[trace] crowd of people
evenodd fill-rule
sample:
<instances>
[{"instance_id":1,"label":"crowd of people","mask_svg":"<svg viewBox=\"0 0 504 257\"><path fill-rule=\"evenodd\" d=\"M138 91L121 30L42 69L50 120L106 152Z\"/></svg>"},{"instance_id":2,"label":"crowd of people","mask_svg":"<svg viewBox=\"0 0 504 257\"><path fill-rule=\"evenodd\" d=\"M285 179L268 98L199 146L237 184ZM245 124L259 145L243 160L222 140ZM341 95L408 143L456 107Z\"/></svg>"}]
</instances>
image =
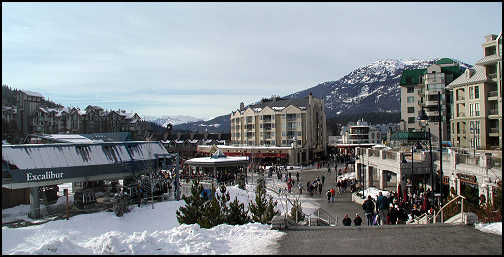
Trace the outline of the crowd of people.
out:
<instances>
[{"instance_id":1,"label":"crowd of people","mask_svg":"<svg viewBox=\"0 0 504 257\"><path fill-rule=\"evenodd\" d=\"M426 213L430 215L433 213L433 208L430 199L430 191L427 191L418 195L414 194L405 194L402 196L396 193L392 193L388 196L384 196L380 191L376 201L369 195L366 201L362 205L362 207L365 212L368 226L377 225L385 225L404 224L408 221L416 218Z\"/></svg>"}]
</instances>

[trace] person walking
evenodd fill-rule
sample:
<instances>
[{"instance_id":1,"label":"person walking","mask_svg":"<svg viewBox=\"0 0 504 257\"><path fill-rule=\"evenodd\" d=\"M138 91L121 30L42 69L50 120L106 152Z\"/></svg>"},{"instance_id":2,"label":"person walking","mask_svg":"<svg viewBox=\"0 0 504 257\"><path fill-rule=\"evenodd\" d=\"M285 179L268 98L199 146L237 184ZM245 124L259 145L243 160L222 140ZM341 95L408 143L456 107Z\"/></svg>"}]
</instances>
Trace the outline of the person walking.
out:
<instances>
[{"instance_id":1,"label":"person walking","mask_svg":"<svg viewBox=\"0 0 504 257\"><path fill-rule=\"evenodd\" d=\"M321 184L323 183L318 183L319 196L320 195L321 195L323 185Z\"/></svg>"},{"instance_id":2,"label":"person walking","mask_svg":"<svg viewBox=\"0 0 504 257\"><path fill-rule=\"evenodd\" d=\"M344 218L343 218L342 222L344 226L351 226L351 221L352 223L351 219L350 219L348 214L345 214Z\"/></svg>"},{"instance_id":3,"label":"person walking","mask_svg":"<svg viewBox=\"0 0 504 257\"><path fill-rule=\"evenodd\" d=\"M298 183L299 196L300 194L301 196L303 188L301 183Z\"/></svg>"},{"instance_id":4,"label":"person walking","mask_svg":"<svg viewBox=\"0 0 504 257\"><path fill-rule=\"evenodd\" d=\"M335 192L334 188L331 188L330 193L331 191L331 198L332 202L334 202L335 196Z\"/></svg>"},{"instance_id":5,"label":"person walking","mask_svg":"<svg viewBox=\"0 0 504 257\"><path fill-rule=\"evenodd\" d=\"M325 177L323 174L321 178L322 184L323 186L325 182Z\"/></svg>"},{"instance_id":6,"label":"person walking","mask_svg":"<svg viewBox=\"0 0 504 257\"><path fill-rule=\"evenodd\" d=\"M365 200L362 206L362 207L365 212L365 213L367 220L367 224L368 226L372 226L373 224L373 220L375 205L370 195L369 194L367 200Z\"/></svg>"},{"instance_id":7,"label":"person walking","mask_svg":"<svg viewBox=\"0 0 504 257\"><path fill-rule=\"evenodd\" d=\"M298 171L296 171L296 177L298 184L300 180L299 178L300 176Z\"/></svg>"},{"instance_id":8,"label":"person walking","mask_svg":"<svg viewBox=\"0 0 504 257\"><path fill-rule=\"evenodd\" d=\"M355 214L356 218L355 216L353 223L354 221L355 226L360 226L362 222L362 218L358 215L358 213Z\"/></svg>"},{"instance_id":9,"label":"person walking","mask_svg":"<svg viewBox=\"0 0 504 257\"><path fill-rule=\"evenodd\" d=\"M388 202L386 197L384 196L383 195L381 191L380 190L378 197L377 196L376 206L379 218L378 223L380 225L384 225L385 221L386 223L386 219L388 212Z\"/></svg>"},{"instance_id":10,"label":"person walking","mask_svg":"<svg viewBox=\"0 0 504 257\"><path fill-rule=\"evenodd\" d=\"M329 190L327 190L326 194L328 202L329 203L330 203L331 197L331 191Z\"/></svg>"}]
</instances>

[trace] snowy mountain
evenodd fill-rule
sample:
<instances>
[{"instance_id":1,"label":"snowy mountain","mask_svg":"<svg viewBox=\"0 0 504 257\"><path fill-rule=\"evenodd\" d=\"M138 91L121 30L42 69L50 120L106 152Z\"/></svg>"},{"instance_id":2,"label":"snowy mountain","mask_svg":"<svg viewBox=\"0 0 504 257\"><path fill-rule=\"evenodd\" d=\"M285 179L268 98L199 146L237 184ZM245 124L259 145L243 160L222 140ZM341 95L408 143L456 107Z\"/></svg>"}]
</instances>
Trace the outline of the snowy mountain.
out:
<instances>
[{"instance_id":1,"label":"snowy mountain","mask_svg":"<svg viewBox=\"0 0 504 257\"><path fill-rule=\"evenodd\" d=\"M418 59L410 58L408 59L387 59L376 61L372 63L358 68L338 80L325 82L299 92L284 97L289 98L298 98L307 96L311 92L316 97L324 99L326 110L326 117L331 118L343 114L355 114L371 112L400 112L400 90L399 83L403 70L408 69L416 69L425 68L441 58ZM229 133L230 128L229 113L205 122L202 121L177 125L174 129L198 131L218 132ZM459 63L462 68L473 67L471 66L452 58L451 59Z\"/></svg>"},{"instance_id":2,"label":"snowy mountain","mask_svg":"<svg viewBox=\"0 0 504 257\"><path fill-rule=\"evenodd\" d=\"M230 133L230 114L225 114L227 115L222 115L207 121L203 121L203 120L192 122L174 125L172 130L180 130L196 132L201 133L201 132L216 133Z\"/></svg>"},{"instance_id":3,"label":"snowy mountain","mask_svg":"<svg viewBox=\"0 0 504 257\"><path fill-rule=\"evenodd\" d=\"M153 122L161 126L165 127L169 124L176 125L181 124L198 121L204 121L201 119L190 116L180 115L174 115L172 116L163 116L159 117L151 116L146 116L145 115L144 120Z\"/></svg>"},{"instance_id":4,"label":"snowy mountain","mask_svg":"<svg viewBox=\"0 0 504 257\"><path fill-rule=\"evenodd\" d=\"M376 61L370 64L360 67L338 80L334 81L325 82L311 88L286 96L289 98L297 98L307 96L311 91L314 97L323 98L325 102L326 114L328 118L336 116L343 113L347 114L371 112L400 112L400 90L399 83L403 70L408 69L416 69L425 68L440 58L432 58L430 59L388 59ZM465 68L472 67L453 58L452 60L459 62L461 67Z\"/></svg>"}]
</instances>

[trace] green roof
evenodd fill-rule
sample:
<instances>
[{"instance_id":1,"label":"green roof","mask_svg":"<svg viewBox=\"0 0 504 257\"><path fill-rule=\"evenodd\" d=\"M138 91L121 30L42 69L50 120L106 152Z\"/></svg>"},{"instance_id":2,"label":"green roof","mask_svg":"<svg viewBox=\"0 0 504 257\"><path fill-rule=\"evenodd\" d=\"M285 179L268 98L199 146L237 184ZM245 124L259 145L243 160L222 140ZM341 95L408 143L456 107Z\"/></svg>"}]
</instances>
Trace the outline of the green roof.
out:
<instances>
[{"instance_id":1,"label":"green roof","mask_svg":"<svg viewBox=\"0 0 504 257\"><path fill-rule=\"evenodd\" d=\"M451 64L456 63L456 62L449 58L443 58L435 62L435 64Z\"/></svg>"},{"instance_id":2,"label":"green roof","mask_svg":"<svg viewBox=\"0 0 504 257\"><path fill-rule=\"evenodd\" d=\"M465 69L457 65L458 66L455 66L441 67L441 71L446 74L454 74L454 78L456 78L462 74L464 73Z\"/></svg>"},{"instance_id":3,"label":"green roof","mask_svg":"<svg viewBox=\"0 0 504 257\"><path fill-rule=\"evenodd\" d=\"M426 69L408 69L403 71L400 82L400 85L413 85L420 84L420 77L424 75L426 73Z\"/></svg>"},{"instance_id":4,"label":"green roof","mask_svg":"<svg viewBox=\"0 0 504 257\"><path fill-rule=\"evenodd\" d=\"M411 85L415 85L420 84L420 77L421 77L425 74L426 74L427 69L408 69L403 71L400 82L400 86ZM460 65L457 65L453 66L441 67L441 72L445 74L453 74L453 79L455 79L464 73L465 69L465 68L458 66ZM445 59L450 60L452 59L444 58L438 61L439 62L440 62Z\"/></svg>"}]
</instances>

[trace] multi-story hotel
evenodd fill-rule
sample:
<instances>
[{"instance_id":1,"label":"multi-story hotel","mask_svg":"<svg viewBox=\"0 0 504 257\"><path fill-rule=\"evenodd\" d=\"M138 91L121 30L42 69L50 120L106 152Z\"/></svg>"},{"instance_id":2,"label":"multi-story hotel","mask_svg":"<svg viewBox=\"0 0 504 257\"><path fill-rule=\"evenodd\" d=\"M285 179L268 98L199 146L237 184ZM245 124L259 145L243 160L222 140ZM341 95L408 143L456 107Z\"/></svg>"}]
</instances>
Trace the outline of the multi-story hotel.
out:
<instances>
[{"instance_id":1,"label":"multi-story hotel","mask_svg":"<svg viewBox=\"0 0 504 257\"><path fill-rule=\"evenodd\" d=\"M450 101L450 96L446 86L463 73L464 69L460 67L458 63L448 58L443 58L424 69L416 69L404 70L400 81L401 93L401 121L402 129L410 131L420 131L424 129L417 119L419 112L423 108L429 118L425 128L426 129L430 128L432 137L433 144L438 144L439 140L439 122L442 121L442 137L443 141L449 141L450 129L449 125L451 110ZM441 111L438 113L438 91L440 94L440 105Z\"/></svg>"},{"instance_id":2,"label":"multi-story hotel","mask_svg":"<svg viewBox=\"0 0 504 257\"><path fill-rule=\"evenodd\" d=\"M238 110L231 113L231 143L232 145L230 149L221 149L226 153L243 154L247 152L256 151L259 156L270 157L288 158L288 163L299 163L312 160L318 156L326 154L327 144L326 119L323 100L313 97L311 94L305 98L293 99L283 99L278 97L274 97L270 99L263 99L260 103L244 108L243 102Z\"/></svg>"},{"instance_id":3,"label":"multi-story hotel","mask_svg":"<svg viewBox=\"0 0 504 257\"><path fill-rule=\"evenodd\" d=\"M502 32L498 35L490 34L485 37L485 41L482 45L483 51L483 58L477 62L473 69L467 69L464 74L455 79L448 87L452 95L452 110L451 133L452 142L456 147L478 149L502 149L502 86L501 82L502 74Z\"/></svg>"}]
</instances>

